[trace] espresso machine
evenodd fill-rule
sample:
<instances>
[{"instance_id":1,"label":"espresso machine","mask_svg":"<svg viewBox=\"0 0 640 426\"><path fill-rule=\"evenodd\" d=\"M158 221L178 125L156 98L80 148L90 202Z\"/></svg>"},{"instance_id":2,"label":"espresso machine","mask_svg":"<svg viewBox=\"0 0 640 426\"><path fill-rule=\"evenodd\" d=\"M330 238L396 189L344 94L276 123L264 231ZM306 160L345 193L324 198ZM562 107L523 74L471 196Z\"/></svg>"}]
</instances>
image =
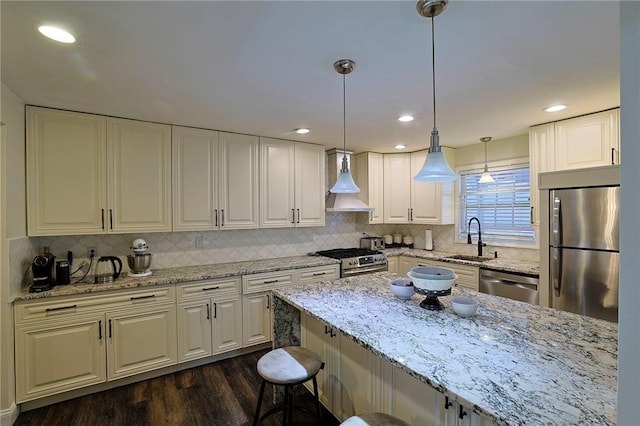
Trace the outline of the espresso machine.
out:
<instances>
[{"instance_id":1,"label":"espresso machine","mask_svg":"<svg viewBox=\"0 0 640 426\"><path fill-rule=\"evenodd\" d=\"M53 276L55 264L55 256L49 252L49 247L44 247L44 253L36 255L33 260L31 267L33 275L33 283L30 288L30 292L40 292L49 290L55 285Z\"/></svg>"}]
</instances>

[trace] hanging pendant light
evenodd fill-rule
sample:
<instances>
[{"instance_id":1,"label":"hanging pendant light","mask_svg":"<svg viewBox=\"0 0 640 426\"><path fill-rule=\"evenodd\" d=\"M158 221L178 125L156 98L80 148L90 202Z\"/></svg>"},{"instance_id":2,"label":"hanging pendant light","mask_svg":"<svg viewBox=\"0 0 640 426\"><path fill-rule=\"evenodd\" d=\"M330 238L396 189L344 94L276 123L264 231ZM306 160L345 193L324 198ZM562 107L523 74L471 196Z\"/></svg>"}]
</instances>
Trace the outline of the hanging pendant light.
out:
<instances>
[{"instance_id":1,"label":"hanging pendant light","mask_svg":"<svg viewBox=\"0 0 640 426\"><path fill-rule=\"evenodd\" d=\"M349 170L348 161L346 153L346 91L345 76L353 71L356 63L348 59L342 59L335 62L333 66L338 73L342 75L343 81L343 155L341 169L336 182L330 190L331 193L343 194L346 193L358 193L361 191L355 183Z\"/></svg>"},{"instance_id":2,"label":"hanging pendant light","mask_svg":"<svg viewBox=\"0 0 640 426\"><path fill-rule=\"evenodd\" d=\"M491 175L488 170L487 159L487 143L493 138L489 137L483 137L479 140L484 143L485 157L484 171L482 174L480 180L479 178L479 183L494 183L495 181L493 177Z\"/></svg>"},{"instance_id":3,"label":"hanging pendant light","mask_svg":"<svg viewBox=\"0 0 640 426\"><path fill-rule=\"evenodd\" d=\"M448 182L456 180L458 176L451 168L448 164L444 155L441 151L439 140L439 133L436 126L436 105L435 70L435 46L434 17L438 15L446 9L449 0L420 0L417 4L416 9L421 16L431 18L432 28L432 74L433 96L433 117L434 125L430 139L430 147L424 163L421 169L413 179L419 182Z\"/></svg>"}]
</instances>

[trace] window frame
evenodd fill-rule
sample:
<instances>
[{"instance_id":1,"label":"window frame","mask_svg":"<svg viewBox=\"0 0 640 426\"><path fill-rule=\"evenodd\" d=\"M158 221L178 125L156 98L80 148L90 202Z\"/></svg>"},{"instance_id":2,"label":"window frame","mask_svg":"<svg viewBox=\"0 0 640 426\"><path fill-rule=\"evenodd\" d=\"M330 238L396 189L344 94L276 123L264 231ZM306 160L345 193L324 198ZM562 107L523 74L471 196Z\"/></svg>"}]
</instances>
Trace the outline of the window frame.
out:
<instances>
[{"instance_id":1,"label":"window frame","mask_svg":"<svg viewBox=\"0 0 640 426\"><path fill-rule=\"evenodd\" d=\"M463 209L461 202L463 191L461 177L457 183L457 192L455 198L454 239L454 244L467 244L467 232L461 232L461 226L460 219ZM522 168L530 169L529 157L520 157L511 159L491 161L487 162L489 172ZM532 249L538 249L538 230L532 223L531 228L533 232L533 242L503 242L491 241L486 244L498 247L508 247ZM483 173L484 169L484 162L464 165L456 167L456 172L461 176L465 174ZM528 201L531 205L531 194ZM530 192L531 190L531 181L530 183Z\"/></svg>"}]
</instances>

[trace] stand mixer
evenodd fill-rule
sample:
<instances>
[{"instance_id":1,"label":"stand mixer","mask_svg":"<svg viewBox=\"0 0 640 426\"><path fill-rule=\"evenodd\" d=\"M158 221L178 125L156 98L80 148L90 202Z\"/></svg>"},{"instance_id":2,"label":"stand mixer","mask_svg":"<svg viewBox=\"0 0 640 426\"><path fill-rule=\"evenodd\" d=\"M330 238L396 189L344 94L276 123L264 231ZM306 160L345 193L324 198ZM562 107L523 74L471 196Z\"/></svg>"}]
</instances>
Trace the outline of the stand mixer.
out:
<instances>
[{"instance_id":1,"label":"stand mixer","mask_svg":"<svg viewBox=\"0 0 640 426\"><path fill-rule=\"evenodd\" d=\"M148 246L145 240L141 239L135 239L132 243L132 249L134 254L127 255L127 262L130 269L128 276L133 277L144 277L152 274L150 268L152 254L146 252Z\"/></svg>"}]
</instances>

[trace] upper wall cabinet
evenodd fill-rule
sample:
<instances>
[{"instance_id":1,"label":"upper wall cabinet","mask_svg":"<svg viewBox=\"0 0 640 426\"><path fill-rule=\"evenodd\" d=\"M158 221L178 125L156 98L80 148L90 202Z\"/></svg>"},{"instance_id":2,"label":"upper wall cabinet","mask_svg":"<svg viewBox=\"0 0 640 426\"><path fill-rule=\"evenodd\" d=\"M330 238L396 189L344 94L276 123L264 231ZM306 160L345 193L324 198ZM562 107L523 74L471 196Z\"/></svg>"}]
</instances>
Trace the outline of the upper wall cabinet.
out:
<instances>
[{"instance_id":1,"label":"upper wall cabinet","mask_svg":"<svg viewBox=\"0 0 640 426\"><path fill-rule=\"evenodd\" d=\"M531 222L535 227L540 225L538 179L538 174L544 172L584 168L620 164L619 109L611 110L546 124L530 127L529 134L530 182L531 194Z\"/></svg>"},{"instance_id":2,"label":"upper wall cabinet","mask_svg":"<svg viewBox=\"0 0 640 426\"><path fill-rule=\"evenodd\" d=\"M174 126L173 133L174 231L185 231L231 229L251 229L258 228L258 158L259 154L257 137L245 135Z\"/></svg>"},{"instance_id":3,"label":"upper wall cabinet","mask_svg":"<svg viewBox=\"0 0 640 426\"><path fill-rule=\"evenodd\" d=\"M170 126L36 107L27 107L27 176L28 234L32 236L171 231L170 157Z\"/></svg>"},{"instance_id":4,"label":"upper wall cabinet","mask_svg":"<svg viewBox=\"0 0 640 426\"><path fill-rule=\"evenodd\" d=\"M356 196L374 210L368 213L368 224L380 224L384 223L384 155L379 153L365 152L356 155L352 169L354 175L354 179L361 191Z\"/></svg>"},{"instance_id":5,"label":"upper wall cabinet","mask_svg":"<svg viewBox=\"0 0 640 426\"><path fill-rule=\"evenodd\" d=\"M454 183L431 183L417 182L412 179L423 165L427 151L419 151L419 152L399 154L384 154L384 223L443 224L452 224L454 217ZM448 160L453 165L453 150L442 148Z\"/></svg>"},{"instance_id":6,"label":"upper wall cabinet","mask_svg":"<svg viewBox=\"0 0 640 426\"><path fill-rule=\"evenodd\" d=\"M266 228L325 226L325 200L324 196L325 174L325 154L322 146L291 141L267 138L260 138L261 162L261 192L260 227Z\"/></svg>"}]
</instances>

